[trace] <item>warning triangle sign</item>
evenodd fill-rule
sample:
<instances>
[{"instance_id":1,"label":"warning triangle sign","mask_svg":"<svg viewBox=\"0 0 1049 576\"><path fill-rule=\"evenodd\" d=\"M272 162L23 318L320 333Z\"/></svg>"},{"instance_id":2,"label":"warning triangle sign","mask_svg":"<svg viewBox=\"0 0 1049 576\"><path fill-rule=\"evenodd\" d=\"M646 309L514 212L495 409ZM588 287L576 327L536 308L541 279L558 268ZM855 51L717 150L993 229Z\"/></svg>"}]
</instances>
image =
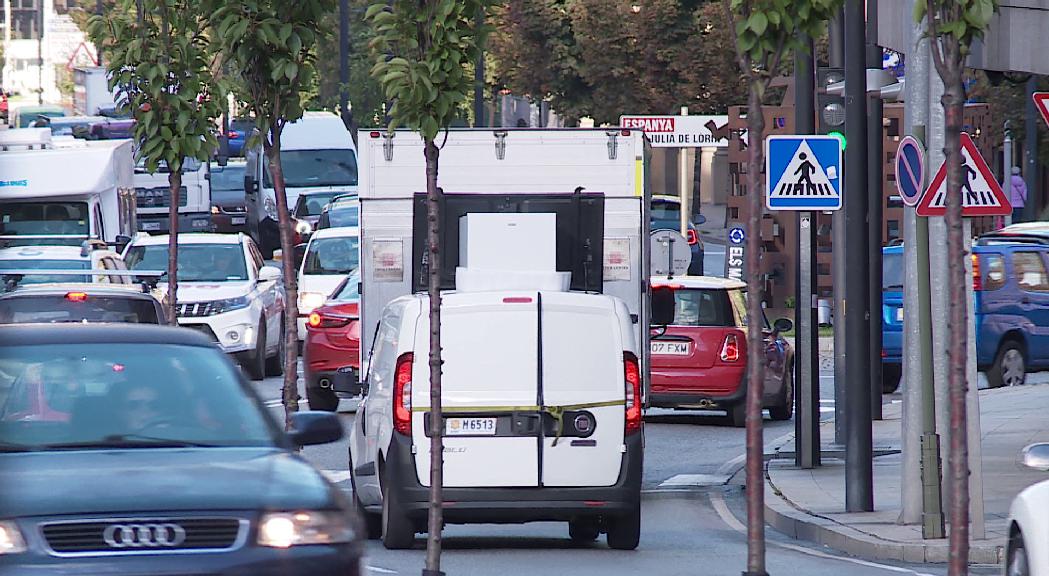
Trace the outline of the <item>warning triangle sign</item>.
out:
<instances>
[{"instance_id":1,"label":"warning triangle sign","mask_svg":"<svg viewBox=\"0 0 1049 576\"><path fill-rule=\"evenodd\" d=\"M1011 213L1010 203L969 134L961 133L962 154L964 158L962 189L962 216L986 216L1007 215ZM918 216L941 216L946 214L947 183L945 162L939 168L917 207L916 212Z\"/></svg>"},{"instance_id":2,"label":"warning triangle sign","mask_svg":"<svg viewBox=\"0 0 1049 576\"><path fill-rule=\"evenodd\" d=\"M779 180L770 188L769 197L771 202L778 198L807 199L837 199L839 195L836 188L831 181L838 178L836 167L831 166L826 170L821 166L818 159L806 141L802 140L796 152L784 170Z\"/></svg>"},{"instance_id":3,"label":"warning triangle sign","mask_svg":"<svg viewBox=\"0 0 1049 576\"><path fill-rule=\"evenodd\" d=\"M1036 92L1032 94L1036 109L1040 112L1047 125L1049 125L1049 92Z\"/></svg>"}]
</instances>

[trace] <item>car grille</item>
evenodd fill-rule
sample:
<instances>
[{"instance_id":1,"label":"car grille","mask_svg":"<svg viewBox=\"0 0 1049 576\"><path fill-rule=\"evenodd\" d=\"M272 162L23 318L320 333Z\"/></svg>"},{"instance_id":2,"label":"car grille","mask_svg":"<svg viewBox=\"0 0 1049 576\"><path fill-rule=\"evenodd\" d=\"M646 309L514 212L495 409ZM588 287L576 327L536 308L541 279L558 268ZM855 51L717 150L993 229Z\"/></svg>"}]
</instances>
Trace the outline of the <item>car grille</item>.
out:
<instances>
[{"instance_id":1,"label":"car grille","mask_svg":"<svg viewBox=\"0 0 1049 576\"><path fill-rule=\"evenodd\" d=\"M169 189L165 187L150 188L136 187L136 204L138 208L158 208L170 206L169 198L170 196ZM184 185L179 192L179 206L186 206L188 193L187 189Z\"/></svg>"},{"instance_id":2,"label":"car grille","mask_svg":"<svg viewBox=\"0 0 1049 576\"><path fill-rule=\"evenodd\" d=\"M218 312L216 310L215 302L199 302L195 303L185 303L177 305L177 316L189 318L205 317L213 315Z\"/></svg>"},{"instance_id":3,"label":"car grille","mask_svg":"<svg viewBox=\"0 0 1049 576\"><path fill-rule=\"evenodd\" d=\"M227 517L200 517L196 518L151 518L69 521L46 523L40 526L49 551L55 556L128 554L143 553L162 554L166 552L212 552L233 550L243 545L247 534L248 522L242 519Z\"/></svg>"}]
</instances>

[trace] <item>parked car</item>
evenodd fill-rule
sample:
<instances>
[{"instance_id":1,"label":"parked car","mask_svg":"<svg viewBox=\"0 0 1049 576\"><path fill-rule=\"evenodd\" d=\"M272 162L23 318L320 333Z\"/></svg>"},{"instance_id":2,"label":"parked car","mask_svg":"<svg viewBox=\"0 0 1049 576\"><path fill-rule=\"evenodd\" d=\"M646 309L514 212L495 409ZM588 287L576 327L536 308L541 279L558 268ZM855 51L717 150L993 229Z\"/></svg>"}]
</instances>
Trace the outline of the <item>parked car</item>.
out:
<instances>
[{"instance_id":1,"label":"parked car","mask_svg":"<svg viewBox=\"0 0 1049 576\"><path fill-rule=\"evenodd\" d=\"M337 191L325 191L300 194L294 207L292 214L296 219L309 223L312 229L317 229L317 224L323 211L333 199L343 194Z\"/></svg>"},{"instance_id":2,"label":"parked car","mask_svg":"<svg viewBox=\"0 0 1049 576\"><path fill-rule=\"evenodd\" d=\"M336 441L344 432L335 414L302 411L291 416L291 429L285 432L232 363L204 336L182 328L140 324L0 326L0 472L3 508L0 524L0 574L249 574L261 576L360 575L363 550L358 525L347 497L303 457L299 447Z\"/></svg>"},{"instance_id":3,"label":"parked car","mask_svg":"<svg viewBox=\"0 0 1049 576\"><path fill-rule=\"evenodd\" d=\"M1044 544L1049 538L1049 517L1044 513L1049 507L1049 479L1025 488L1016 496L1010 506L1004 576L1049 576L1049 549ZM1028 468L1042 472L1049 472L1049 443L1037 443L1025 447L1020 456L1020 462Z\"/></svg>"},{"instance_id":4,"label":"parked car","mask_svg":"<svg viewBox=\"0 0 1049 576\"><path fill-rule=\"evenodd\" d=\"M306 320L306 334L303 350L303 372L307 398L311 410L335 411L338 407L339 395L336 385L342 379L350 388L360 380L359 272L355 272L344 277L325 304L309 313Z\"/></svg>"},{"instance_id":5,"label":"parked car","mask_svg":"<svg viewBox=\"0 0 1049 576\"><path fill-rule=\"evenodd\" d=\"M651 200L650 217L650 231L665 229L681 231L681 202L677 196L653 195ZM696 224L703 224L706 220L704 216L700 215L694 219L688 219L686 237L691 250L692 258L687 273L693 276L701 276L705 274L704 267L704 258L705 254L704 243L696 228Z\"/></svg>"},{"instance_id":6,"label":"parked car","mask_svg":"<svg viewBox=\"0 0 1049 576\"><path fill-rule=\"evenodd\" d=\"M241 160L230 160L224 165L212 161L209 170L210 178L212 223L217 233L227 233L248 232L244 187L244 178L245 162Z\"/></svg>"},{"instance_id":7,"label":"parked car","mask_svg":"<svg viewBox=\"0 0 1049 576\"><path fill-rule=\"evenodd\" d=\"M256 125L254 119L250 118L234 118L230 123L229 130L227 134L228 140L229 154L232 156L243 156L245 143L255 129Z\"/></svg>"},{"instance_id":8,"label":"parked car","mask_svg":"<svg viewBox=\"0 0 1049 576\"><path fill-rule=\"evenodd\" d=\"M62 284L44 284L27 286L0 295L0 324L29 323L68 323L123 322L151 324L168 324L163 304L149 290L126 285L110 284L66 283Z\"/></svg>"},{"instance_id":9,"label":"parked car","mask_svg":"<svg viewBox=\"0 0 1049 576\"><path fill-rule=\"evenodd\" d=\"M318 219L315 227L317 230L335 227L357 227L359 224L359 214L360 204L357 195L346 195L345 194L336 197L323 209Z\"/></svg>"},{"instance_id":10,"label":"parked car","mask_svg":"<svg viewBox=\"0 0 1049 576\"><path fill-rule=\"evenodd\" d=\"M229 235L202 233L181 233L178 238L178 299L176 308L179 325L199 331L240 362L253 380L261 380L267 376L277 376L283 373L285 296L281 270L273 266L267 266L251 238L244 234ZM164 270L168 266L168 235L139 235L127 247L124 256L129 269Z\"/></svg>"},{"instance_id":11,"label":"parked car","mask_svg":"<svg viewBox=\"0 0 1049 576\"><path fill-rule=\"evenodd\" d=\"M735 427L745 426L746 367L748 355L747 342L746 285L739 281L714 277L685 277L652 280L653 289L668 288L674 291L676 309L673 323L652 338L651 351L652 380L648 403L653 407L681 409L713 409L726 411ZM793 412L794 359L792 346L781 335L794 327L789 319L781 318L771 326L764 320L766 372L764 384L764 404L773 420L790 420Z\"/></svg>"},{"instance_id":12,"label":"parked car","mask_svg":"<svg viewBox=\"0 0 1049 576\"><path fill-rule=\"evenodd\" d=\"M1029 371L1049 368L1049 239L1031 235L993 233L979 238L973 246L973 284L975 295L976 356L978 369L985 372L989 386L996 387L1023 384ZM885 379L882 387L887 390L898 387L902 361L902 338L904 311L902 301L902 246L891 246L883 249L883 364Z\"/></svg>"},{"instance_id":13,"label":"parked car","mask_svg":"<svg viewBox=\"0 0 1049 576\"><path fill-rule=\"evenodd\" d=\"M357 269L360 263L359 244L359 230L355 228L333 228L318 231L312 235L305 249L304 256L299 267L298 280L298 337L301 343L306 337L306 321L310 313L325 303L345 277Z\"/></svg>"}]
</instances>

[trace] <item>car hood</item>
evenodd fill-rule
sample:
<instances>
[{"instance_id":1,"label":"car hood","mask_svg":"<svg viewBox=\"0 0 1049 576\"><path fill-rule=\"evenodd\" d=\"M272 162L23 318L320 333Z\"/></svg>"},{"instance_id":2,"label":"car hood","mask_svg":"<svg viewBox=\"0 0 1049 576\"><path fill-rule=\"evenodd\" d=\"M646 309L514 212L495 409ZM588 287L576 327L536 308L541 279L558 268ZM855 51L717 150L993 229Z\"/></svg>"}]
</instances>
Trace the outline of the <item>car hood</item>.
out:
<instances>
[{"instance_id":1,"label":"car hood","mask_svg":"<svg viewBox=\"0 0 1049 576\"><path fill-rule=\"evenodd\" d=\"M187 303L220 300L248 295L251 289L252 281L210 282L187 282L179 281L177 298L179 303Z\"/></svg>"},{"instance_id":2,"label":"car hood","mask_svg":"<svg viewBox=\"0 0 1049 576\"><path fill-rule=\"evenodd\" d=\"M14 517L126 513L153 511L299 509L329 509L342 504L338 491L313 467L297 456L276 448L231 448L149 449L42 452L0 455L0 517Z\"/></svg>"}]
</instances>

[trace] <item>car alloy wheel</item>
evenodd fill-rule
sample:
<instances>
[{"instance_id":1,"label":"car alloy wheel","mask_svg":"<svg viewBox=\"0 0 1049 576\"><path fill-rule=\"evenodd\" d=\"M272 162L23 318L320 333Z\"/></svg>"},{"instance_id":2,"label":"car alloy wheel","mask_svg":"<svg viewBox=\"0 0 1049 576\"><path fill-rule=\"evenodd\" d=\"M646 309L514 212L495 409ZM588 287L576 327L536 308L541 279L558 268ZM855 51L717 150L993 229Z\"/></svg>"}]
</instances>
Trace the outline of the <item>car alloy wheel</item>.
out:
<instances>
[{"instance_id":1,"label":"car alloy wheel","mask_svg":"<svg viewBox=\"0 0 1049 576\"><path fill-rule=\"evenodd\" d=\"M1002 377L1003 383L1007 386L1016 386L1024 384L1025 380L1025 362L1022 352L1016 348L1010 348L1003 353L1002 364Z\"/></svg>"}]
</instances>

